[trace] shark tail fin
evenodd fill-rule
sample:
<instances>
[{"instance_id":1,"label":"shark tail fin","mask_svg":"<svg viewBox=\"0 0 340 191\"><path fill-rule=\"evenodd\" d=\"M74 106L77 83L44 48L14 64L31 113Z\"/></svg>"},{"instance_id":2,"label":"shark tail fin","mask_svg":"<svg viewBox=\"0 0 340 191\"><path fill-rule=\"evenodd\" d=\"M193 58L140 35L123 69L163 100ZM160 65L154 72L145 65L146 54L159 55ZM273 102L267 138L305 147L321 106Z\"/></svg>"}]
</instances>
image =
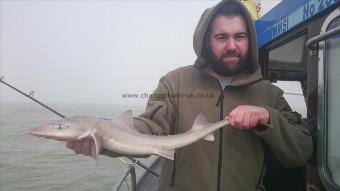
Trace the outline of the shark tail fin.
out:
<instances>
[{"instance_id":1,"label":"shark tail fin","mask_svg":"<svg viewBox=\"0 0 340 191\"><path fill-rule=\"evenodd\" d=\"M156 153L158 155L166 158L171 160L175 160L174 159L175 150L157 150Z\"/></svg>"},{"instance_id":2,"label":"shark tail fin","mask_svg":"<svg viewBox=\"0 0 340 191\"><path fill-rule=\"evenodd\" d=\"M209 123L207 119L203 113L201 113L203 112L199 113L196 117L194 121L193 126L191 130L193 131L204 128L207 126L211 125L213 123ZM214 135L212 134L208 134L210 135L207 135L204 139L208 141L214 141Z\"/></svg>"}]
</instances>

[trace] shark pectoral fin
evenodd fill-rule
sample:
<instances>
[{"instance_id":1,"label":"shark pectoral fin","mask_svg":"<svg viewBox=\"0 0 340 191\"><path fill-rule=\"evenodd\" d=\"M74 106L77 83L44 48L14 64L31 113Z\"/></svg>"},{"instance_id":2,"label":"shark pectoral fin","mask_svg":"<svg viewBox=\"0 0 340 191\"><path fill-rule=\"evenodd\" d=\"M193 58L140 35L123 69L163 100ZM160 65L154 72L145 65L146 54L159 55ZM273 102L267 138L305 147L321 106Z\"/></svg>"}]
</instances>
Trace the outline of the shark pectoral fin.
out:
<instances>
[{"instance_id":1,"label":"shark pectoral fin","mask_svg":"<svg viewBox=\"0 0 340 191\"><path fill-rule=\"evenodd\" d=\"M90 133L90 131L86 131L86 132L78 136L76 140L80 140L89 136L90 136L91 131Z\"/></svg>"},{"instance_id":2,"label":"shark pectoral fin","mask_svg":"<svg viewBox=\"0 0 340 191\"><path fill-rule=\"evenodd\" d=\"M94 142L94 147L92 147L91 151L92 149L91 157L95 159L96 160L98 159L100 150L101 150L102 145L100 137L98 137L96 133L97 129L96 127L94 130L90 132L90 137L93 138Z\"/></svg>"},{"instance_id":3,"label":"shark pectoral fin","mask_svg":"<svg viewBox=\"0 0 340 191\"><path fill-rule=\"evenodd\" d=\"M91 158L92 158L97 161L99 157L99 154L97 154L97 150L95 145L91 145L91 156L90 154Z\"/></svg>"},{"instance_id":4,"label":"shark pectoral fin","mask_svg":"<svg viewBox=\"0 0 340 191\"><path fill-rule=\"evenodd\" d=\"M158 155L166 158L171 160L175 160L174 159L175 150L157 150L156 153Z\"/></svg>"},{"instance_id":5,"label":"shark pectoral fin","mask_svg":"<svg viewBox=\"0 0 340 191\"><path fill-rule=\"evenodd\" d=\"M97 128L96 129L87 131L87 132L82 134L79 136L78 136L76 140L78 141L82 139L84 139L88 137L89 137L94 140L94 144L91 149L92 153L91 151L91 157L95 159L96 160L97 160L99 155L101 144L100 140L97 136L96 138L95 132Z\"/></svg>"},{"instance_id":6,"label":"shark pectoral fin","mask_svg":"<svg viewBox=\"0 0 340 191\"><path fill-rule=\"evenodd\" d=\"M209 141L214 141L214 134L213 133L208 135L203 139Z\"/></svg>"}]
</instances>

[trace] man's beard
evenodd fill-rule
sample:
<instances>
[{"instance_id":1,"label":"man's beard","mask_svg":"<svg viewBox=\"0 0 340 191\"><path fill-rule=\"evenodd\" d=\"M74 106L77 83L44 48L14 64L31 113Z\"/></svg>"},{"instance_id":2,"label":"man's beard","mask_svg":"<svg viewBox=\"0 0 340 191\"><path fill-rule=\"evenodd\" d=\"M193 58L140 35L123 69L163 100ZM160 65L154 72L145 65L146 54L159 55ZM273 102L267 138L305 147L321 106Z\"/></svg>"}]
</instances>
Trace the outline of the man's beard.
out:
<instances>
[{"instance_id":1,"label":"man's beard","mask_svg":"<svg viewBox=\"0 0 340 191\"><path fill-rule=\"evenodd\" d=\"M247 63L247 56L241 57L243 56L237 55L237 56L239 59L238 64L237 62L234 68L229 68L228 65L223 59L224 58L231 55L223 55L219 58L217 57L211 52L208 59L211 67L214 71L215 72L220 75L229 77L239 73L245 69L246 69Z\"/></svg>"}]
</instances>

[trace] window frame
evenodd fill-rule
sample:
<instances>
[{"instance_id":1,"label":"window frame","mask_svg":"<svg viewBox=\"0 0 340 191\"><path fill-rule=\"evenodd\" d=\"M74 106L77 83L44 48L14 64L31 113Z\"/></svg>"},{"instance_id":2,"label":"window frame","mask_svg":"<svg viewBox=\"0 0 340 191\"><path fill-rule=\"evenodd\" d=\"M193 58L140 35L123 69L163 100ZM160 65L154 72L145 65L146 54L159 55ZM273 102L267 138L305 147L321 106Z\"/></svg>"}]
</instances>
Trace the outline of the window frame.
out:
<instances>
[{"instance_id":1,"label":"window frame","mask_svg":"<svg viewBox=\"0 0 340 191\"><path fill-rule=\"evenodd\" d=\"M323 41L319 43L319 48L318 53L319 51L318 78L318 120L317 127L318 131L317 148L318 166L318 170L320 178L324 185L327 190L340 190L340 185L336 184L333 180L329 172L327 158L328 160L328 137L327 114L327 99L328 95L327 94L326 76L326 68L325 61L327 50L323 49L326 47L326 43L327 42ZM338 8L329 14L323 23L322 28L321 26L320 34L325 33L333 20L340 16L340 9Z\"/></svg>"}]
</instances>

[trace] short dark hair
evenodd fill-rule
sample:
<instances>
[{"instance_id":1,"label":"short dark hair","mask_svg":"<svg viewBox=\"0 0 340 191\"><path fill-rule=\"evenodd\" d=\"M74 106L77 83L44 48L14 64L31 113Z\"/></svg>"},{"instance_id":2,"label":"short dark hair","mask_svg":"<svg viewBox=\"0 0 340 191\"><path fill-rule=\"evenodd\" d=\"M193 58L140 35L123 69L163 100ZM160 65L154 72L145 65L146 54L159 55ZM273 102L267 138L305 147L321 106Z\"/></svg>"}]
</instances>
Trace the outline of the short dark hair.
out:
<instances>
[{"instance_id":1,"label":"short dark hair","mask_svg":"<svg viewBox=\"0 0 340 191\"><path fill-rule=\"evenodd\" d=\"M242 16L244 19L245 17L244 13L242 9L239 5L233 4L228 4L230 5L226 5L219 8L215 14L214 18L212 20L217 16L221 16L219 15L230 17L238 16Z\"/></svg>"}]
</instances>

